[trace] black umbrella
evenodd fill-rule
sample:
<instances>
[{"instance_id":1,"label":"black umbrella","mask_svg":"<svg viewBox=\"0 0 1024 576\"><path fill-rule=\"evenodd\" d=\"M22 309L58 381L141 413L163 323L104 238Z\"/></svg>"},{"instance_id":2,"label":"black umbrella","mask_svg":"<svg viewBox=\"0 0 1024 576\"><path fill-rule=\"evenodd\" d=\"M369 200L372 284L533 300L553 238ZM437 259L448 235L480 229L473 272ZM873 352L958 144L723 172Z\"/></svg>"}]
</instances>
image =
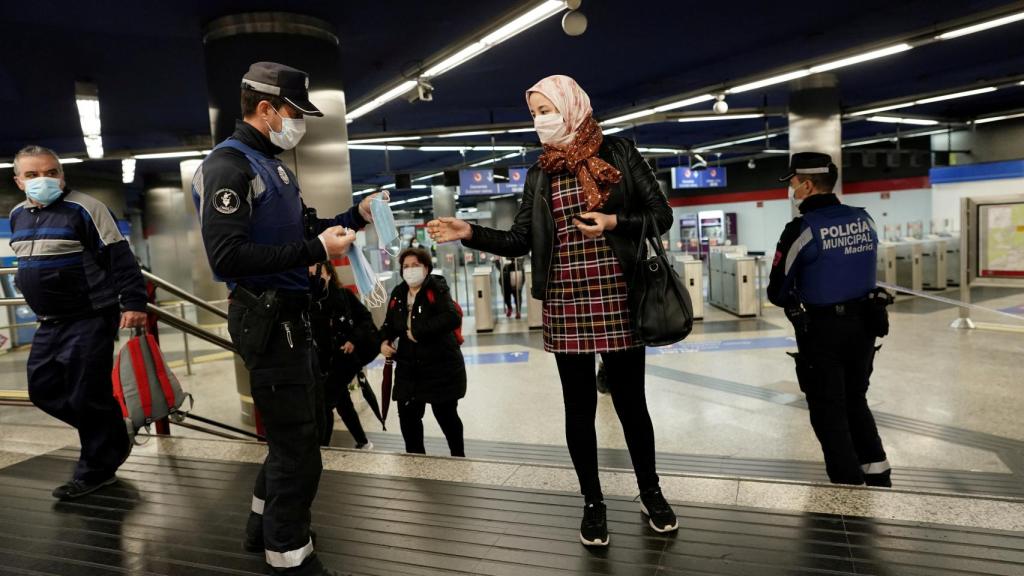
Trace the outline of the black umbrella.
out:
<instances>
[{"instance_id":1,"label":"black umbrella","mask_svg":"<svg viewBox=\"0 0 1024 576\"><path fill-rule=\"evenodd\" d=\"M365 401L368 403L377 419L381 422L383 429L386 431L385 419L380 410L378 400L366 376L364 371L361 370L357 375L357 381Z\"/></svg>"}]
</instances>

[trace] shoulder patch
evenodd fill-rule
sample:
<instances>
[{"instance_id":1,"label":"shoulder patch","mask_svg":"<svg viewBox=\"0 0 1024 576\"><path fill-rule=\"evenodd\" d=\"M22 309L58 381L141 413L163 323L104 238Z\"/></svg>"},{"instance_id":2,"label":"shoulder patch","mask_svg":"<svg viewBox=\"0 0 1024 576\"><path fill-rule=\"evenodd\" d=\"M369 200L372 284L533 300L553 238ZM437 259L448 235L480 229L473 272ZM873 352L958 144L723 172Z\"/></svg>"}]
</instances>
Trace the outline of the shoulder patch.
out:
<instances>
[{"instance_id":1,"label":"shoulder patch","mask_svg":"<svg viewBox=\"0 0 1024 576\"><path fill-rule=\"evenodd\" d=\"M286 170L280 164L277 168L277 172L282 182L286 185L290 184L290 180Z\"/></svg>"},{"instance_id":2,"label":"shoulder patch","mask_svg":"<svg viewBox=\"0 0 1024 576\"><path fill-rule=\"evenodd\" d=\"M223 214L229 215L237 212L240 206L240 199L238 195L234 190L228 188L224 188L219 190L214 194L213 203L216 210Z\"/></svg>"}]
</instances>

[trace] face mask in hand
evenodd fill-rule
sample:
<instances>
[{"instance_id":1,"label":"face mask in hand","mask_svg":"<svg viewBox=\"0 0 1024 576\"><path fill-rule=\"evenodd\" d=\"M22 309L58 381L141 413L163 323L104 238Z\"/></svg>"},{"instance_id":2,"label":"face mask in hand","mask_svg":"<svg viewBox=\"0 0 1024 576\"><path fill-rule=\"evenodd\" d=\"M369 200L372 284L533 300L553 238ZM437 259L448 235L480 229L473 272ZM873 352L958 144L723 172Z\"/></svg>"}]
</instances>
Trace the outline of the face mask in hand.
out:
<instances>
[{"instance_id":1,"label":"face mask in hand","mask_svg":"<svg viewBox=\"0 0 1024 576\"><path fill-rule=\"evenodd\" d=\"M267 121L267 125L269 129L269 138L272 144L284 150L289 150L295 147L303 137L306 131L305 119L286 118L282 116L274 108L274 112L282 119L282 128L280 132L275 132Z\"/></svg>"},{"instance_id":2,"label":"face mask in hand","mask_svg":"<svg viewBox=\"0 0 1024 576\"><path fill-rule=\"evenodd\" d=\"M545 114L535 117L534 123L539 139L542 144L549 144L561 138L565 135L565 123L562 114Z\"/></svg>"},{"instance_id":3,"label":"face mask in hand","mask_svg":"<svg viewBox=\"0 0 1024 576\"><path fill-rule=\"evenodd\" d=\"M425 281L426 275L426 267L421 266L412 267L403 269L402 274L403 279L412 287L418 287Z\"/></svg>"},{"instance_id":4,"label":"face mask in hand","mask_svg":"<svg viewBox=\"0 0 1024 576\"><path fill-rule=\"evenodd\" d=\"M387 299L387 294L377 275L373 270L363 251L353 244L349 247L348 256L356 283L357 289L364 302L368 307L375 308L382 306Z\"/></svg>"},{"instance_id":5,"label":"face mask in hand","mask_svg":"<svg viewBox=\"0 0 1024 576\"><path fill-rule=\"evenodd\" d=\"M25 192L27 197L46 207L60 197L63 191L60 186L60 179L49 177L37 177L25 181Z\"/></svg>"},{"instance_id":6,"label":"face mask in hand","mask_svg":"<svg viewBox=\"0 0 1024 576\"><path fill-rule=\"evenodd\" d=\"M374 197L370 202L370 207L373 220L373 224L377 232L379 248L386 249L398 238L399 234L389 202L381 197Z\"/></svg>"}]
</instances>

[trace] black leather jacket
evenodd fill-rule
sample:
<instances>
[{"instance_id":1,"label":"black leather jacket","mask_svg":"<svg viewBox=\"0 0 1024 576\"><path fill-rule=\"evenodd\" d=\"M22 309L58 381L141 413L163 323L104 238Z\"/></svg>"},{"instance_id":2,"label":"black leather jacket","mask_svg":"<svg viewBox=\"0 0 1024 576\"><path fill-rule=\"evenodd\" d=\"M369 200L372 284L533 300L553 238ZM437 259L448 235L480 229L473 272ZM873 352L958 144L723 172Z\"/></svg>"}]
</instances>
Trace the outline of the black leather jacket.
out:
<instances>
[{"instance_id":1,"label":"black leather jacket","mask_svg":"<svg viewBox=\"0 0 1024 576\"><path fill-rule=\"evenodd\" d=\"M630 140L606 135L597 155L621 171L623 176L620 182L612 187L608 201L597 211L618 216L616 228L606 233L608 243L619 261L628 284L632 278L644 215L651 218L660 235L668 231L672 223L672 211L656 180L654 173ZM463 242L464 246L507 257L519 257L531 252L532 274L531 294L534 298L543 300L553 256L555 233L549 176L536 163L528 172L523 198L511 229L505 232L472 224L472 238Z\"/></svg>"}]
</instances>

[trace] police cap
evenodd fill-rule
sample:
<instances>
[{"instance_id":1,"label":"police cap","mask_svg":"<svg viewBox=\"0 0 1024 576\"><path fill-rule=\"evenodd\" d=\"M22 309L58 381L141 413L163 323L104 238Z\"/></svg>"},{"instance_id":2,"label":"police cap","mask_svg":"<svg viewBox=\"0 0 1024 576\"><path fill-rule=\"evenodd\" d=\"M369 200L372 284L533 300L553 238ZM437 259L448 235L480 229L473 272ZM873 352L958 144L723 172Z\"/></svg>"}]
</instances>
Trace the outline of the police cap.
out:
<instances>
[{"instance_id":1,"label":"police cap","mask_svg":"<svg viewBox=\"0 0 1024 576\"><path fill-rule=\"evenodd\" d=\"M780 182L787 181L795 175L827 174L837 170L837 167L832 163L832 159L830 155L818 152L800 152L792 155L787 175L779 178Z\"/></svg>"},{"instance_id":2,"label":"police cap","mask_svg":"<svg viewBox=\"0 0 1024 576\"><path fill-rule=\"evenodd\" d=\"M252 64L242 80L242 86L257 92L277 96L304 114L314 116L323 116L322 112L311 103L308 97L309 78L306 72L282 64L271 62L257 62Z\"/></svg>"}]
</instances>

